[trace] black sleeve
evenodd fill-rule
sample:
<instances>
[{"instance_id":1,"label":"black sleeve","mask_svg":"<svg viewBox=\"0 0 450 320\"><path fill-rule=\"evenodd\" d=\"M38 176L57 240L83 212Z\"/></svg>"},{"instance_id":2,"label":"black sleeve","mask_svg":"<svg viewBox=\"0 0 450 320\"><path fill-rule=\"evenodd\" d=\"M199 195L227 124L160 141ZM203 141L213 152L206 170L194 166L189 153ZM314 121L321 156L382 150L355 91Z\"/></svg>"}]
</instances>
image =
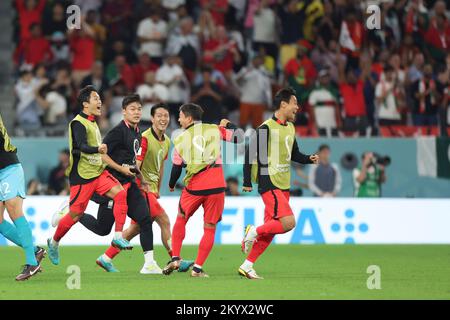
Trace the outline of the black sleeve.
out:
<instances>
[{"instance_id":1,"label":"black sleeve","mask_svg":"<svg viewBox=\"0 0 450 320\"><path fill-rule=\"evenodd\" d=\"M255 134L251 138L249 144L246 145L245 152L245 158L243 172L244 178L244 182L243 186L248 187L252 187L251 178L251 174L252 164L258 156L258 165L261 167L267 166L268 162L268 151L269 129L267 125L263 125L257 129Z\"/></svg>"},{"instance_id":2,"label":"black sleeve","mask_svg":"<svg viewBox=\"0 0 450 320\"><path fill-rule=\"evenodd\" d=\"M84 153L91 154L99 153L98 152L98 146L89 146L87 142L87 137L86 128L78 121L73 121L71 124L73 149L75 149L79 150Z\"/></svg>"},{"instance_id":3,"label":"black sleeve","mask_svg":"<svg viewBox=\"0 0 450 320\"><path fill-rule=\"evenodd\" d=\"M107 145L108 149L108 155L111 155L114 149L121 144L123 139L123 135L121 130L118 130L118 127L115 127L107 133L103 140L103 143Z\"/></svg>"},{"instance_id":4,"label":"black sleeve","mask_svg":"<svg viewBox=\"0 0 450 320\"><path fill-rule=\"evenodd\" d=\"M310 156L304 154L299 151L298 145L296 140L294 136L294 144L293 144L291 160L298 163L303 164L310 164L314 163L310 160Z\"/></svg>"},{"instance_id":5,"label":"black sleeve","mask_svg":"<svg viewBox=\"0 0 450 320\"><path fill-rule=\"evenodd\" d=\"M183 165L175 165L175 163L172 167L170 179L169 183L169 187L172 189L174 188L182 172Z\"/></svg>"}]
</instances>

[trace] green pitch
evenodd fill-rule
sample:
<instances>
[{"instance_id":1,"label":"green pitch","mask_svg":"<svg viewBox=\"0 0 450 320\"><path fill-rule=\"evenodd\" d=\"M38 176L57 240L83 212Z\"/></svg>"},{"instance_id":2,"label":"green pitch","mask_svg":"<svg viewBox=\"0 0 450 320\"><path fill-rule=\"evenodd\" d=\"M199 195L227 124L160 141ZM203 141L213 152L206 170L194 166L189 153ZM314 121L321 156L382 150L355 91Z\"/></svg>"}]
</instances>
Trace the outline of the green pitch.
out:
<instances>
[{"instance_id":1,"label":"green pitch","mask_svg":"<svg viewBox=\"0 0 450 320\"><path fill-rule=\"evenodd\" d=\"M108 274L95 265L95 260L105 247L60 247L62 264L54 267L46 257L43 262L43 272L28 281L20 283L15 282L14 278L20 270L19 265L23 262L21 250L14 247L0 247L0 300L5 299L450 299L450 246L436 245L410 245L406 246L392 245L319 245L277 245L270 247L255 266L259 274L266 278L261 281L252 281L240 278L237 273L237 269L244 257L238 245L230 246L221 245L214 248L204 268L210 275L210 279L194 279L189 277L189 273L175 273L170 276L139 275L139 271L144 260L138 246L132 252L122 252L114 263L121 272L116 274ZM81 290L67 290L66 282L70 275L65 272L70 265L78 265L81 271ZM369 265L378 265L381 270L381 290L368 290L367 281L371 274L366 273ZM161 267L167 262L168 258L162 247L156 247L155 254ZM192 258L196 256L196 247L188 246L183 249L183 257Z\"/></svg>"}]
</instances>

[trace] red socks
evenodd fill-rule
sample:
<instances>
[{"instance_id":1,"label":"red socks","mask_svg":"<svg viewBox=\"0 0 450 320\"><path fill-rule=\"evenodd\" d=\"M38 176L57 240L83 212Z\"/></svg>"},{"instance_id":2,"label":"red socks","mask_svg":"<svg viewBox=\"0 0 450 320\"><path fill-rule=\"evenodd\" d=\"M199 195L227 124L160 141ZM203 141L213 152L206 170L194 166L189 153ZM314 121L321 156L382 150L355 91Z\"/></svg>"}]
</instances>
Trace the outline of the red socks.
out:
<instances>
[{"instance_id":1,"label":"red socks","mask_svg":"<svg viewBox=\"0 0 450 320\"><path fill-rule=\"evenodd\" d=\"M180 257L180 255L182 243L185 237L185 227L187 222L183 217L177 216L177 219L174 225L172 233L172 257Z\"/></svg>"},{"instance_id":2,"label":"red socks","mask_svg":"<svg viewBox=\"0 0 450 320\"><path fill-rule=\"evenodd\" d=\"M259 235L268 235L281 234L285 233L282 223L278 220L273 219L269 221L260 226L256 229L258 234Z\"/></svg>"},{"instance_id":3,"label":"red socks","mask_svg":"<svg viewBox=\"0 0 450 320\"><path fill-rule=\"evenodd\" d=\"M58 226L55 233L53 237L54 241L59 242L64 236L71 228L76 222L73 219L70 214L66 214L59 222Z\"/></svg>"},{"instance_id":4,"label":"red socks","mask_svg":"<svg viewBox=\"0 0 450 320\"><path fill-rule=\"evenodd\" d=\"M127 210L128 212L127 199L127 193L125 190L121 190L114 198L114 202L113 213L115 220L115 232L119 232L123 231L123 228L126 220Z\"/></svg>"},{"instance_id":5,"label":"red socks","mask_svg":"<svg viewBox=\"0 0 450 320\"><path fill-rule=\"evenodd\" d=\"M200 242L198 254L196 259L195 262L196 265L203 266L203 265L212 249L214 244L215 234L215 228L204 228L204 234Z\"/></svg>"},{"instance_id":6,"label":"red socks","mask_svg":"<svg viewBox=\"0 0 450 320\"><path fill-rule=\"evenodd\" d=\"M111 246L105 251L106 257L107 255L110 259L114 259L114 257L120 253L120 249L118 249L112 246Z\"/></svg>"},{"instance_id":7,"label":"red socks","mask_svg":"<svg viewBox=\"0 0 450 320\"><path fill-rule=\"evenodd\" d=\"M265 251L270 244L274 237L274 235L273 234L269 234L267 235L261 235L257 237L247 258L247 260L253 263L257 260L260 255Z\"/></svg>"}]
</instances>

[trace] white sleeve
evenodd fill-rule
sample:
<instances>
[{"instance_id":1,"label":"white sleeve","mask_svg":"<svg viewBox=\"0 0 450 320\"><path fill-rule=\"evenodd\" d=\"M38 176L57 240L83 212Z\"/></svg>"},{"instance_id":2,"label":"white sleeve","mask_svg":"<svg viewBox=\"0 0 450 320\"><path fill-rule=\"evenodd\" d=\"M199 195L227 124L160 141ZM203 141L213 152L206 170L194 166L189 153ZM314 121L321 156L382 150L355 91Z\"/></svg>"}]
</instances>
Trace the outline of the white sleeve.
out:
<instances>
[{"instance_id":1,"label":"white sleeve","mask_svg":"<svg viewBox=\"0 0 450 320\"><path fill-rule=\"evenodd\" d=\"M315 195L320 196L322 192L317 186L315 183L315 172L317 168L317 165L312 165L314 166L310 166L310 168L308 178L308 186L309 188Z\"/></svg>"},{"instance_id":2,"label":"white sleeve","mask_svg":"<svg viewBox=\"0 0 450 320\"><path fill-rule=\"evenodd\" d=\"M139 23L137 31L137 36L140 37L144 37L148 36L148 24L146 20L147 19L143 20Z\"/></svg>"},{"instance_id":3,"label":"white sleeve","mask_svg":"<svg viewBox=\"0 0 450 320\"><path fill-rule=\"evenodd\" d=\"M375 97L380 98L382 95L382 91L381 84L379 83L377 83L375 90Z\"/></svg>"},{"instance_id":4,"label":"white sleeve","mask_svg":"<svg viewBox=\"0 0 450 320\"><path fill-rule=\"evenodd\" d=\"M309 105L314 106L315 106L317 100L316 97L316 91L314 90L310 93L309 97L308 102Z\"/></svg>"},{"instance_id":5,"label":"white sleeve","mask_svg":"<svg viewBox=\"0 0 450 320\"><path fill-rule=\"evenodd\" d=\"M334 190L333 190L336 195L340 192L342 185L342 179L339 168L338 167L336 164L332 164L333 167L335 171L336 175Z\"/></svg>"}]
</instances>

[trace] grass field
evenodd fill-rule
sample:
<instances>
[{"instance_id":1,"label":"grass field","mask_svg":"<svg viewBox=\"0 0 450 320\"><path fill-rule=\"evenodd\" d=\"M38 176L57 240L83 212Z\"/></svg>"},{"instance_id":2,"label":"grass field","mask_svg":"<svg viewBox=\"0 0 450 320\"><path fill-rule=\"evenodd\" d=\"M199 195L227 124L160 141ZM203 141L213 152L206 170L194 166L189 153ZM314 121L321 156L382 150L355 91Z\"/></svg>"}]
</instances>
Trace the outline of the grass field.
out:
<instances>
[{"instance_id":1,"label":"grass field","mask_svg":"<svg viewBox=\"0 0 450 320\"><path fill-rule=\"evenodd\" d=\"M122 272L110 275L95 265L95 260L105 247L61 247L61 266L52 266L47 257L43 262L44 271L29 281L18 283L14 281L14 277L20 270L19 266L22 262L22 254L19 248L11 247L0 247L0 299L188 299L366 299L450 299L450 246L436 245L410 245L406 246L392 245L319 245L309 246L281 245L271 246L254 267L266 279L261 281L252 281L240 278L237 274L237 269L244 257L239 250L239 246L230 246L222 245L214 248L204 268L210 275L210 279L194 279L183 273L175 273L170 276L139 275L143 260L140 248L121 254L116 260L115 265ZM81 290L67 290L66 283L69 276L66 272L69 265L79 265L81 272ZM378 265L381 270L381 290L371 290L367 289L367 280L370 275L366 272L369 265ZM162 267L168 258L161 247L156 247L155 253ZM188 246L183 249L183 257L195 257L196 247Z\"/></svg>"}]
</instances>

